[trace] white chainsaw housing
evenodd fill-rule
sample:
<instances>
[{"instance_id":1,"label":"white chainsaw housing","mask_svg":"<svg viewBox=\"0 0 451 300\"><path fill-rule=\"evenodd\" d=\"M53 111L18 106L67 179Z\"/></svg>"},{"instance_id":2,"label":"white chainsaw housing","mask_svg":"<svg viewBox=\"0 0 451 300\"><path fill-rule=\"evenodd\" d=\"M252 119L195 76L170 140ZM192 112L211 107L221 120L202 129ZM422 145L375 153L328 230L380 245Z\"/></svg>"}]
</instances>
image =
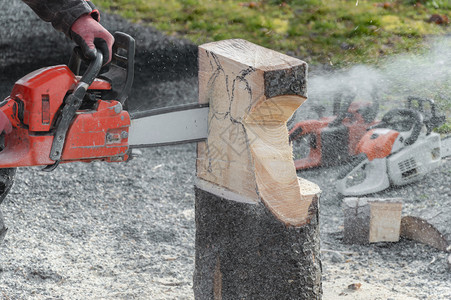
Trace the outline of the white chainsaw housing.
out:
<instances>
[{"instance_id":1,"label":"white chainsaw housing","mask_svg":"<svg viewBox=\"0 0 451 300\"><path fill-rule=\"evenodd\" d=\"M401 149L399 152L396 152L387 157L387 166L390 182L394 185L398 186L408 184L420 180L423 176L439 166L441 162L440 143L440 136L436 133L429 133L431 134L419 138L416 143Z\"/></svg>"},{"instance_id":2,"label":"white chainsaw housing","mask_svg":"<svg viewBox=\"0 0 451 300\"><path fill-rule=\"evenodd\" d=\"M336 188L339 193L345 196L359 196L378 192L387 189L390 185L399 186L411 183L419 180L426 174L440 165L441 161L440 144L440 136L433 132L427 135L423 130L418 139L413 145L404 145L403 141L409 136L411 132L401 132L394 143L391 153L387 157L370 160L366 158L360 161L347 175L342 178L337 180ZM376 129L375 131L380 134L384 134L384 129Z\"/></svg>"}]
</instances>

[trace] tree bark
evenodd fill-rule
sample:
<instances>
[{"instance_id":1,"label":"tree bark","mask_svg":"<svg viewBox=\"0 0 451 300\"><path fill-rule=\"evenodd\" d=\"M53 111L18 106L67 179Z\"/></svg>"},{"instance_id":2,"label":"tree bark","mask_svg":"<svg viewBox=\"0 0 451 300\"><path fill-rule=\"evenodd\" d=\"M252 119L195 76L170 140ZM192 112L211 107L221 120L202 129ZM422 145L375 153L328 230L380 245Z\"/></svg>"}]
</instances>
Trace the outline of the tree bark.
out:
<instances>
[{"instance_id":1,"label":"tree bark","mask_svg":"<svg viewBox=\"0 0 451 300\"><path fill-rule=\"evenodd\" d=\"M321 283L321 261L319 256L320 246L318 214L318 200L317 196L310 207L310 223L300 227L288 227L276 219L265 206L238 202L222 198L195 187L196 199L196 254L194 280L194 291L195 299L276 299L320 299L322 294Z\"/></svg>"}]
</instances>

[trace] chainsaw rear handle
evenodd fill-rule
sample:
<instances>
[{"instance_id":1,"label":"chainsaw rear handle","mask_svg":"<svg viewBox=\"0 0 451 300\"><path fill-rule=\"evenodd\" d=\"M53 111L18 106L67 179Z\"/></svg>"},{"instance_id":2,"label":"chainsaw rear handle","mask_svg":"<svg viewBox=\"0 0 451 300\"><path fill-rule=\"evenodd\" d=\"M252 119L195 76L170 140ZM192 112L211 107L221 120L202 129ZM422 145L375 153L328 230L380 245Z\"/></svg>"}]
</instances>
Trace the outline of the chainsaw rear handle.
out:
<instances>
[{"instance_id":1,"label":"chainsaw rear handle","mask_svg":"<svg viewBox=\"0 0 451 300\"><path fill-rule=\"evenodd\" d=\"M383 117L380 123L377 124L368 128L370 130L376 128L387 128L394 129L394 122L392 119L397 116L407 117L411 125L411 133L409 137L405 139L404 143L406 146L411 145L416 142L421 132L423 124L423 117L421 113L415 110L406 108L395 108L386 113Z\"/></svg>"},{"instance_id":2,"label":"chainsaw rear handle","mask_svg":"<svg viewBox=\"0 0 451 300\"><path fill-rule=\"evenodd\" d=\"M120 102L124 107L126 109L127 100L132 87L134 76L135 40L130 35L120 32L115 32L114 35L115 42L112 51L112 59L107 72L101 74L99 78L104 79L110 82L112 88L109 94L105 95L106 99L110 98Z\"/></svg>"},{"instance_id":3,"label":"chainsaw rear handle","mask_svg":"<svg viewBox=\"0 0 451 300\"><path fill-rule=\"evenodd\" d=\"M336 118L328 124L328 127L336 127L342 124L343 120L348 116L348 110L351 104L354 100L356 96L356 93L352 91L346 91L346 95L341 93L336 96L334 100L333 110L333 114L336 115Z\"/></svg>"},{"instance_id":4,"label":"chainsaw rear handle","mask_svg":"<svg viewBox=\"0 0 451 300\"><path fill-rule=\"evenodd\" d=\"M413 96L409 96L407 99L407 107L410 109L415 109L413 106L413 102L417 102L418 104L418 109L421 113L425 114L425 110L424 103L427 103L426 102L430 104L430 111L431 115L424 120L424 123L427 129L427 131L426 135L429 135L432 131L433 129L438 127L444 123L445 123L447 117L438 115L437 116L435 102L433 99Z\"/></svg>"},{"instance_id":5,"label":"chainsaw rear handle","mask_svg":"<svg viewBox=\"0 0 451 300\"><path fill-rule=\"evenodd\" d=\"M408 96L407 101L407 108L411 109L415 109L413 106L413 102L417 102L418 104L418 110L422 113L424 113L425 112L424 107L424 103L427 102L431 105L430 106L431 112L433 116L436 116L436 111L435 104L434 100L429 98L425 98L414 96Z\"/></svg>"}]
</instances>

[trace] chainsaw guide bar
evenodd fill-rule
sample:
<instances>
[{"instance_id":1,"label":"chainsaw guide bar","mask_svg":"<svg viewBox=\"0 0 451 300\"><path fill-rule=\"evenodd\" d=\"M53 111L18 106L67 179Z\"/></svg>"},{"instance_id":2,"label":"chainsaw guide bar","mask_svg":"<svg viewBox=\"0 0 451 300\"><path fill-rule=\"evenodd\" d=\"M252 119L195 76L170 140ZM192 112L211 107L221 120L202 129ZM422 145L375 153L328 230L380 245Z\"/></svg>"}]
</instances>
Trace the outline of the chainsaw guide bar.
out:
<instances>
[{"instance_id":1,"label":"chainsaw guide bar","mask_svg":"<svg viewBox=\"0 0 451 300\"><path fill-rule=\"evenodd\" d=\"M194 103L184 105L160 108L148 111L138 112L130 114L131 119L131 123L128 141L130 148L137 148L170 145L206 140L208 132L208 114L209 108L208 104L200 104Z\"/></svg>"}]
</instances>

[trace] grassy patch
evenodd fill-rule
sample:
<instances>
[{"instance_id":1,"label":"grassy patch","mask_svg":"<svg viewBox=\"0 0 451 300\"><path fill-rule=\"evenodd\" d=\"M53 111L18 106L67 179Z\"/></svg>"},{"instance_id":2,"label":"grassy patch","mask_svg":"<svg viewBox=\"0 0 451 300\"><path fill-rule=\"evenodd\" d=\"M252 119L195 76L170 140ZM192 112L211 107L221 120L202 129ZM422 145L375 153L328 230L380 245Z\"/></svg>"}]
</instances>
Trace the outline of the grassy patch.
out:
<instances>
[{"instance_id":1,"label":"grassy patch","mask_svg":"<svg viewBox=\"0 0 451 300\"><path fill-rule=\"evenodd\" d=\"M272 0L248 2L228 0L219 1L199 0L97 0L96 4L102 8L119 14L133 21L150 25L169 34L187 38L198 44L230 38L242 38L264 46L300 57L310 63L328 63L339 66L363 62L377 63L382 57L401 52L416 50L424 36L444 34L451 31L449 26L426 22L433 14L447 15L451 6L451 0L402 0L385 2L358 0L324 0L284 1Z\"/></svg>"}]
</instances>

